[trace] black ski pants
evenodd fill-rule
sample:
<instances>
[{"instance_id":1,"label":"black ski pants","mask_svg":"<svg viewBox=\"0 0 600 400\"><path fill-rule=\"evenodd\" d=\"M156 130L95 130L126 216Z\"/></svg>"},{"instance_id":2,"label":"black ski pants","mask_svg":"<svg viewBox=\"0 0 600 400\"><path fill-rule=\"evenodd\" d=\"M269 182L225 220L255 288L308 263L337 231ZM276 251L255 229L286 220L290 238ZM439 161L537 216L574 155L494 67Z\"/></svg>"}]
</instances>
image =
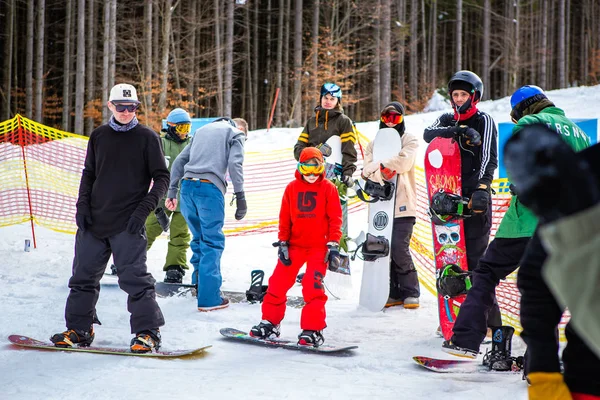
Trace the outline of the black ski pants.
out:
<instances>
[{"instance_id":1,"label":"black ski pants","mask_svg":"<svg viewBox=\"0 0 600 400\"><path fill-rule=\"evenodd\" d=\"M467 257L468 270L471 271L475 270L480 260L484 255L488 246L490 233L492 222L492 204L490 199L487 212L480 214L475 214L464 220L465 241ZM488 314L488 327L498 326L502 325L501 313L494 293L493 305Z\"/></svg>"},{"instance_id":2,"label":"black ski pants","mask_svg":"<svg viewBox=\"0 0 600 400\"><path fill-rule=\"evenodd\" d=\"M70 292L66 303L65 316L67 329L89 330L93 323L98 322L95 309L100 294L100 282L105 270L112 251L120 288L128 294L127 307L130 314L131 333L137 333L145 330L154 329L164 325L163 315L155 299L155 281L151 274L147 272L146 259L147 240L144 228L139 234L130 234L125 231L104 239L97 238L91 232L78 230L76 236L72 276L69 281Z\"/></svg>"},{"instance_id":3,"label":"black ski pants","mask_svg":"<svg viewBox=\"0 0 600 400\"><path fill-rule=\"evenodd\" d=\"M526 374L533 372L560 372L559 351L559 342L557 334L557 328L565 308L560 306L546 284L541 274L546 255L543 247L536 233L527 248L518 273L518 287L521 293L521 301L520 316L523 329L521 336L527 345L526 360ZM569 322L565 330L567 344L562 353L562 358L564 369L564 379L570 391L576 393L582 393L600 396L600 380L597 375L600 370L600 360L580 337Z\"/></svg>"},{"instance_id":4,"label":"black ski pants","mask_svg":"<svg viewBox=\"0 0 600 400\"><path fill-rule=\"evenodd\" d=\"M420 297L420 290L417 271L414 265L410 251L410 243L414 225L416 221L416 217L400 217L394 219L391 246L390 250L391 254L390 269L390 298L403 300L409 297Z\"/></svg>"},{"instance_id":5,"label":"black ski pants","mask_svg":"<svg viewBox=\"0 0 600 400\"><path fill-rule=\"evenodd\" d=\"M485 254L481 259L472 274L472 286L468 293L466 298L461 307L453 328L452 342L458 346L478 351L481 343L486 336L487 326L491 326L489 316L490 312L494 307L496 286L511 273L516 270L531 238L495 238L489 245Z\"/></svg>"}]
</instances>

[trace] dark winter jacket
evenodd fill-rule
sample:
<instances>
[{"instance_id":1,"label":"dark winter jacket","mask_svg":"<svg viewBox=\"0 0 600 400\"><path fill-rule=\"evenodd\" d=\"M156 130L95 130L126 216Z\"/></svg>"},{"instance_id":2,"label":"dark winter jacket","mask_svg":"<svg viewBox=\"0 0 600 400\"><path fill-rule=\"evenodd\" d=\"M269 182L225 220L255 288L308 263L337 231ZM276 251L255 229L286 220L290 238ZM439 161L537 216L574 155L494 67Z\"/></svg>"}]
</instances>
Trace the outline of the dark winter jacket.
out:
<instances>
[{"instance_id":1,"label":"dark winter jacket","mask_svg":"<svg viewBox=\"0 0 600 400\"><path fill-rule=\"evenodd\" d=\"M472 117L466 120L461 120L459 125L465 125L474 129L481 135L482 144L479 146L471 146L466 144L466 140L459 138L458 142L461 151L462 191L463 196L470 197L477 187L482 184L489 188L494 177L494 173L498 165L497 154L497 131L495 123L489 114L478 110ZM453 113L445 113L440 116L432 125L425 129L423 139L428 143L436 137L452 138L456 135L458 127Z\"/></svg>"},{"instance_id":2,"label":"dark winter jacket","mask_svg":"<svg viewBox=\"0 0 600 400\"><path fill-rule=\"evenodd\" d=\"M106 238L125 230L130 216L143 220L157 207L159 201L166 193L169 182L169 174L165 161L160 139L156 132L145 126L140 124L125 132L117 132L107 124L99 127L92 132L88 144L84 169L82 173L76 212L91 216L92 224L88 229L98 238Z\"/></svg>"},{"instance_id":3,"label":"dark winter jacket","mask_svg":"<svg viewBox=\"0 0 600 400\"><path fill-rule=\"evenodd\" d=\"M315 115L309 119L298 139L294 149L294 157L298 161L300 154L305 147L315 147L320 144L324 143L331 137L335 135L340 136L342 153L342 175L351 176L356 169L357 154L355 146L357 139L351 119L344 114L342 108L329 110L318 107L315 108Z\"/></svg>"}]
</instances>

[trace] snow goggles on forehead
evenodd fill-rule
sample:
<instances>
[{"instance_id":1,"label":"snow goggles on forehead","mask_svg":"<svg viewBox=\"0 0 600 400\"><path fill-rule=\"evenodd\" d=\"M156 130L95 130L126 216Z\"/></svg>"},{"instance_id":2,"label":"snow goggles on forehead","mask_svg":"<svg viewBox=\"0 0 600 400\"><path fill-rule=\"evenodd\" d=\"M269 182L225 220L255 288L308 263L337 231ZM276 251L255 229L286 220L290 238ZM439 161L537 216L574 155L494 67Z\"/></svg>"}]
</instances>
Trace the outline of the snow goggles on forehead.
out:
<instances>
[{"instance_id":1,"label":"snow goggles on forehead","mask_svg":"<svg viewBox=\"0 0 600 400\"><path fill-rule=\"evenodd\" d=\"M326 167L322 164L316 164L300 163L299 161L297 168L301 175L319 175L323 173Z\"/></svg>"},{"instance_id":2,"label":"snow goggles on forehead","mask_svg":"<svg viewBox=\"0 0 600 400\"><path fill-rule=\"evenodd\" d=\"M189 134L191 131L191 124L189 123L184 123L180 124L171 125L174 126L177 133L182 134Z\"/></svg>"},{"instance_id":3,"label":"snow goggles on forehead","mask_svg":"<svg viewBox=\"0 0 600 400\"><path fill-rule=\"evenodd\" d=\"M321 88L321 96L324 96L328 94L341 100L342 94L341 88L336 84L332 83L325 83Z\"/></svg>"},{"instance_id":4,"label":"snow goggles on forehead","mask_svg":"<svg viewBox=\"0 0 600 400\"><path fill-rule=\"evenodd\" d=\"M400 124L403 120L403 115L398 113L385 113L381 115L380 120L384 123Z\"/></svg>"},{"instance_id":5,"label":"snow goggles on forehead","mask_svg":"<svg viewBox=\"0 0 600 400\"><path fill-rule=\"evenodd\" d=\"M137 104L123 105L125 104L117 104L113 103L113 104L115 107L116 111L121 113L126 111L126 110L130 112L134 112L138 109L139 105Z\"/></svg>"}]
</instances>

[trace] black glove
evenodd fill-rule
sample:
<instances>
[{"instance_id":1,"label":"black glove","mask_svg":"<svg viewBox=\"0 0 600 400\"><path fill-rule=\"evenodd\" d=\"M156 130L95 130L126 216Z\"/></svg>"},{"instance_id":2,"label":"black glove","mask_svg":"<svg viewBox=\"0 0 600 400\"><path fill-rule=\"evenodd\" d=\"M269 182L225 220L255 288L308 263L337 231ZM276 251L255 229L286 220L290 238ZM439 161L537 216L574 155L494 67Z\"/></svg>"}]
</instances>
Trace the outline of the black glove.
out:
<instances>
[{"instance_id":1,"label":"black glove","mask_svg":"<svg viewBox=\"0 0 600 400\"><path fill-rule=\"evenodd\" d=\"M339 250L339 244L336 242L328 242L327 245L327 252L325 257L324 262L330 264L335 258L339 258L340 255Z\"/></svg>"},{"instance_id":2,"label":"black glove","mask_svg":"<svg viewBox=\"0 0 600 400\"><path fill-rule=\"evenodd\" d=\"M354 181L352 177L353 176L346 175L342 175L341 179L344 184L348 187L353 187L354 185Z\"/></svg>"},{"instance_id":3,"label":"black glove","mask_svg":"<svg viewBox=\"0 0 600 400\"><path fill-rule=\"evenodd\" d=\"M465 138L467 145L473 146L477 146L481 145L481 136L479 132L472 128L465 125L460 125L457 130L458 135Z\"/></svg>"},{"instance_id":4,"label":"black glove","mask_svg":"<svg viewBox=\"0 0 600 400\"><path fill-rule=\"evenodd\" d=\"M483 213L487 211L489 202L491 197L489 189L485 184L481 184L475 191L472 195L469 204L469 208L475 213Z\"/></svg>"},{"instance_id":5,"label":"black glove","mask_svg":"<svg viewBox=\"0 0 600 400\"><path fill-rule=\"evenodd\" d=\"M316 148L320 150L324 158L325 157L329 157L332 153L332 148L326 143L322 143L316 146Z\"/></svg>"},{"instance_id":6,"label":"black glove","mask_svg":"<svg viewBox=\"0 0 600 400\"><path fill-rule=\"evenodd\" d=\"M77 212L75 216L77 228L83 232L92 225L92 220L91 216L80 212Z\"/></svg>"},{"instance_id":7,"label":"black glove","mask_svg":"<svg viewBox=\"0 0 600 400\"><path fill-rule=\"evenodd\" d=\"M129 219L126 229L128 233L132 234L136 234L140 233L145 224L145 220L138 218L134 213Z\"/></svg>"},{"instance_id":8,"label":"black glove","mask_svg":"<svg viewBox=\"0 0 600 400\"><path fill-rule=\"evenodd\" d=\"M282 264L286 266L290 266L292 264L291 260L289 256L289 247L288 249L289 243L286 241L280 241L273 243L274 248L275 247L279 247L278 253L278 257Z\"/></svg>"},{"instance_id":9,"label":"black glove","mask_svg":"<svg viewBox=\"0 0 600 400\"><path fill-rule=\"evenodd\" d=\"M235 219L240 220L244 218L247 212L247 203L245 199L245 193L242 191L235 193L236 205Z\"/></svg>"},{"instance_id":10,"label":"black glove","mask_svg":"<svg viewBox=\"0 0 600 400\"><path fill-rule=\"evenodd\" d=\"M509 191L512 196L516 196L517 194L516 189L514 185L515 184L510 183L509 187Z\"/></svg>"}]
</instances>

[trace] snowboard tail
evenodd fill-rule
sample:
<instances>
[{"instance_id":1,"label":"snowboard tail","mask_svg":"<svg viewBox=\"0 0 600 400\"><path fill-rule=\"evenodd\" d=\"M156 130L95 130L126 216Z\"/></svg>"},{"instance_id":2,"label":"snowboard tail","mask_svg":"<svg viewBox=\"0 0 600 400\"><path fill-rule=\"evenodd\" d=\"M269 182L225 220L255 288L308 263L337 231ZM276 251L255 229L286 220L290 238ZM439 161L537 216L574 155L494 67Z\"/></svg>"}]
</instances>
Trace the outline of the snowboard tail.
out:
<instances>
[{"instance_id":1,"label":"snowboard tail","mask_svg":"<svg viewBox=\"0 0 600 400\"><path fill-rule=\"evenodd\" d=\"M336 354L348 352L357 348L359 346L351 345L335 345L323 344L317 347L298 345L296 341L281 339L263 339L252 337L246 332L231 328L223 328L219 331L225 338L238 341L242 343L246 343L268 347L281 348L312 353L327 354Z\"/></svg>"},{"instance_id":2,"label":"snowboard tail","mask_svg":"<svg viewBox=\"0 0 600 400\"><path fill-rule=\"evenodd\" d=\"M421 356L416 356L412 359L420 366L431 371L441 373L478 373L483 372L504 373L508 372L513 373L522 371L522 368L516 363L511 371L492 371L488 366L483 364L481 361L471 360L455 360L439 359Z\"/></svg>"},{"instance_id":3,"label":"snowboard tail","mask_svg":"<svg viewBox=\"0 0 600 400\"><path fill-rule=\"evenodd\" d=\"M97 354L143 357L158 358L192 358L202 356L207 349L211 347L210 345L194 349L166 351L159 351L147 353L132 353L129 348L117 348L92 346L88 347L57 347L51 342L44 342L29 337L18 335L9 335L8 340L15 346L37 350L54 351L62 351L79 352Z\"/></svg>"}]
</instances>

